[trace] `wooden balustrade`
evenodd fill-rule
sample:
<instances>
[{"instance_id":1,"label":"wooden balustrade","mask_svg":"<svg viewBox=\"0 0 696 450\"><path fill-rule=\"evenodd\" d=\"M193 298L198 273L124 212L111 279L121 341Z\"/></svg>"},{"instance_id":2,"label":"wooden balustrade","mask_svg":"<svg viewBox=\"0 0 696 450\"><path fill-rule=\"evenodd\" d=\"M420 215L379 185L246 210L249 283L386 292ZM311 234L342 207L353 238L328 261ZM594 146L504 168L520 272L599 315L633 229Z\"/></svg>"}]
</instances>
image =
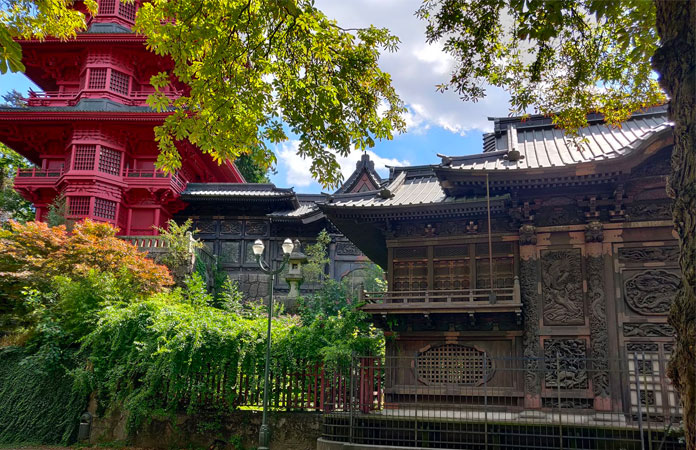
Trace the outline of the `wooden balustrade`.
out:
<instances>
[{"instance_id":1,"label":"wooden balustrade","mask_svg":"<svg viewBox=\"0 0 696 450\"><path fill-rule=\"evenodd\" d=\"M153 180L166 180L163 182L170 184L172 188L181 193L186 187L187 182L178 175L171 173L168 174L161 170L153 168L154 169L134 169L126 168L123 173L123 177L128 178L129 184L132 184L137 181L134 179L144 179L142 183L150 185L156 182Z\"/></svg>"},{"instance_id":2,"label":"wooden balustrade","mask_svg":"<svg viewBox=\"0 0 696 450\"><path fill-rule=\"evenodd\" d=\"M507 288L480 289L438 290L422 290L371 292L361 292L361 301L365 304L362 308L365 312L376 313L451 312L502 312L507 311L521 313L521 298L519 280L515 276L513 287Z\"/></svg>"},{"instance_id":3,"label":"wooden balustrade","mask_svg":"<svg viewBox=\"0 0 696 450\"><path fill-rule=\"evenodd\" d=\"M64 168L49 169L45 169L34 167L35 168L21 169L21 168L17 170L17 177L22 178L56 178L61 176L64 172Z\"/></svg>"}]
</instances>

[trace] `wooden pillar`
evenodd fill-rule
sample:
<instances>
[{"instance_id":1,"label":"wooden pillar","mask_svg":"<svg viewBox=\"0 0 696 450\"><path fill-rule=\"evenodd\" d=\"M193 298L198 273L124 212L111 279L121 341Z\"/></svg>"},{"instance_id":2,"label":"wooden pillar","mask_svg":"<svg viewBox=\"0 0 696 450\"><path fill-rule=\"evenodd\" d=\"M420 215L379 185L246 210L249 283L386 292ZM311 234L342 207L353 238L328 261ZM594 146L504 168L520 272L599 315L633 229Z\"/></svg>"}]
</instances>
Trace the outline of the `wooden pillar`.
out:
<instances>
[{"instance_id":1,"label":"wooden pillar","mask_svg":"<svg viewBox=\"0 0 696 450\"><path fill-rule=\"evenodd\" d=\"M603 244L604 236L602 223L593 220L585 226L585 263L587 287L587 295L589 306L590 338L590 356L592 363L590 369L594 399L594 409L600 411L611 411L611 403L609 389L609 376L608 349L609 345L607 315L607 300L605 290Z\"/></svg>"},{"instance_id":2,"label":"wooden pillar","mask_svg":"<svg viewBox=\"0 0 696 450\"><path fill-rule=\"evenodd\" d=\"M520 259L519 274L524 328L523 333L523 356L530 359L525 361L525 389L524 408L541 408L542 404L541 397L541 369L537 358L542 356L539 333L540 289L540 278L537 245L536 228L531 225L523 225L519 231Z\"/></svg>"}]
</instances>

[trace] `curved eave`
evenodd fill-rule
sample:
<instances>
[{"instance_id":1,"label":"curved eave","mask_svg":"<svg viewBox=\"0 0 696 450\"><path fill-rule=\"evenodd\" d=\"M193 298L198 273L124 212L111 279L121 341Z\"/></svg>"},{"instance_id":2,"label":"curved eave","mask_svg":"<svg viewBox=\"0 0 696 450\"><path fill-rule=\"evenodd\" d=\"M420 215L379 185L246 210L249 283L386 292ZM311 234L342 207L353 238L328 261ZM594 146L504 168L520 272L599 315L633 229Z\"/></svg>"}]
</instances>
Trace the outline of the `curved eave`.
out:
<instances>
[{"instance_id":1,"label":"curved eave","mask_svg":"<svg viewBox=\"0 0 696 450\"><path fill-rule=\"evenodd\" d=\"M369 258L374 260L369 251L362 247L353 239L355 235L345 228L345 223L349 224L349 229L356 226L360 228L374 226L374 224L382 224L386 221L394 221L428 219L442 219L486 216L487 210L487 204L485 199L474 201L453 201L438 203L430 203L382 207L354 207L326 204L318 206L331 222L363 251ZM504 194L491 200L491 213L498 215L508 212L510 195ZM365 230L356 233L360 241Z\"/></svg>"},{"instance_id":2,"label":"curved eave","mask_svg":"<svg viewBox=\"0 0 696 450\"><path fill-rule=\"evenodd\" d=\"M26 108L28 111L0 111L0 121L49 121L60 122L83 121L102 121L106 120L115 121L159 122L163 122L170 113L168 112L163 113L155 112L122 112L106 111L102 112L98 111L31 111L32 108Z\"/></svg>"},{"instance_id":3,"label":"curved eave","mask_svg":"<svg viewBox=\"0 0 696 450\"><path fill-rule=\"evenodd\" d=\"M315 211L315 212L301 216L280 216L271 214L269 215L272 221L278 223L293 223L308 224L313 223L320 220L325 219L326 216L320 211Z\"/></svg>"},{"instance_id":4,"label":"curved eave","mask_svg":"<svg viewBox=\"0 0 696 450\"><path fill-rule=\"evenodd\" d=\"M259 204L261 203L265 204L282 203L290 203L294 200L292 196L268 196L264 197L260 196L252 197L254 196L237 196L215 195L210 194L204 195L187 194L182 194L182 199L192 203L201 202L214 202L237 203L242 203L246 204L253 203Z\"/></svg>"},{"instance_id":5,"label":"curved eave","mask_svg":"<svg viewBox=\"0 0 696 450\"><path fill-rule=\"evenodd\" d=\"M145 36L133 33L79 33L73 38L63 40L52 37L48 37L42 40L38 39L15 39L21 45L32 45L49 44L74 45L100 43L131 43L144 45L147 41Z\"/></svg>"}]
</instances>

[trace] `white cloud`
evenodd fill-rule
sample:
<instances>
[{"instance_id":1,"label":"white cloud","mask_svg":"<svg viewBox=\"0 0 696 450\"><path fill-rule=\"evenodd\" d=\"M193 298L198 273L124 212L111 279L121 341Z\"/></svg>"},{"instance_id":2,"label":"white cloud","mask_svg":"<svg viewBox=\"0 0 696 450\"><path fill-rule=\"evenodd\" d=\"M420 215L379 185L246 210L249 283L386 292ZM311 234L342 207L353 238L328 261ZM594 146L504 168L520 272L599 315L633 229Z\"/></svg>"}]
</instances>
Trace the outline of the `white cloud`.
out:
<instances>
[{"instance_id":1,"label":"white cloud","mask_svg":"<svg viewBox=\"0 0 696 450\"><path fill-rule=\"evenodd\" d=\"M454 91L438 92L436 86L449 80L454 61L451 56L443 52L440 44L427 45L425 41L425 23L413 15L423 0L316 0L316 6L344 27L351 28L373 25L387 28L402 40L397 53L383 53L380 59L380 67L391 74L394 86L409 110L405 117L409 132L422 133L433 125L462 135L471 130L489 131L493 128L488 116L504 116L508 114L508 95L500 89L488 87L487 97L477 103L463 102Z\"/></svg>"},{"instance_id":2,"label":"white cloud","mask_svg":"<svg viewBox=\"0 0 696 450\"><path fill-rule=\"evenodd\" d=\"M278 173L284 175L284 179L286 186L298 188L297 191L301 191L309 187L318 188L318 183L310 175L311 160L300 157L297 153L299 145L299 140L292 140L281 144L277 148L276 153L278 160ZM378 155L368 149L367 153L375 164L375 168L382 177L388 177L388 166L402 166L411 164L406 160L401 160L394 158L385 158ZM359 160L361 156L360 152L354 150L347 156L338 156L337 160L341 167L341 171L344 180L348 178L355 169L356 164Z\"/></svg>"},{"instance_id":3,"label":"white cloud","mask_svg":"<svg viewBox=\"0 0 696 450\"><path fill-rule=\"evenodd\" d=\"M441 45L437 44L429 45L423 44L415 47L412 51L413 56L419 61L428 64L432 72L438 76L442 76L444 81L454 66L454 60L452 56L444 52Z\"/></svg>"}]
</instances>

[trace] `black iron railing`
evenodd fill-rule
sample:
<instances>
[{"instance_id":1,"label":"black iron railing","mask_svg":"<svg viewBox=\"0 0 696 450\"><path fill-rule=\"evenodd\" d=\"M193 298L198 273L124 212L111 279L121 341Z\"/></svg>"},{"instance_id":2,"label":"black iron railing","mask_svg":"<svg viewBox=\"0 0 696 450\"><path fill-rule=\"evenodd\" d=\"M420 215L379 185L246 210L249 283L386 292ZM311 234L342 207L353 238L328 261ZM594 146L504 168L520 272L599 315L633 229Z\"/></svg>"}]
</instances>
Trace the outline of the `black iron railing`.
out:
<instances>
[{"instance_id":1,"label":"black iron railing","mask_svg":"<svg viewBox=\"0 0 696 450\"><path fill-rule=\"evenodd\" d=\"M666 375L667 362L656 354L636 353L622 359L596 360L560 354L550 358L514 358L493 357L478 349L467 351L439 348L433 355L423 351L411 357L354 358L349 378L349 401L324 409L323 439L366 445L385 445L427 448L476 449L592 449L659 450L686 448L679 437L684 419L677 396Z\"/></svg>"}]
</instances>

